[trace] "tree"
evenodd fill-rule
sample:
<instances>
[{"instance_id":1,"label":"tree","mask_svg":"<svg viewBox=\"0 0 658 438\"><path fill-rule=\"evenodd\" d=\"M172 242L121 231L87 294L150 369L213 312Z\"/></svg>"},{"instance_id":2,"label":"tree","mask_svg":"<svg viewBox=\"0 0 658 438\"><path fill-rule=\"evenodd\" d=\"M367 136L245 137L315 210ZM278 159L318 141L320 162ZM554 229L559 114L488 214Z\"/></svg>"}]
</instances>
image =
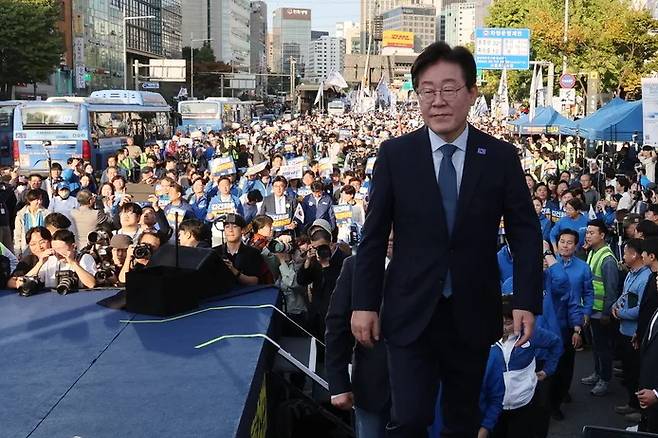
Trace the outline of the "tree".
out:
<instances>
[{"instance_id":1,"label":"tree","mask_svg":"<svg viewBox=\"0 0 658 438\"><path fill-rule=\"evenodd\" d=\"M216 61L212 48L205 43L202 47L194 49L194 97L202 98L215 96L219 96L221 92L222 79L220 73L231 73L231 67L225 63ZM187 60L187 68L186 77L191 78L190 65L190 47L183 47L182 52L183 58ZM229 86L227 78L224 82L225 89Z\"/></svg>"},{"instance_id":2,"label":"tree","mask_svg":"<svg viewBox=\"0 0 658 438\"><path fill-rule=\"evenodd\" d=\"M60 17L60 3L55 0L0 0L0 57L0 99L10 99L13 86L19 83L35 83L46 80L60 62L64 47L62 36L57 28Z\"/></svg>"},{"instance_id":3,"label":"tree","mask_svg":"<svg viewBox=\"0 0 658 438\"><path fill-rule=\"evenodd\" d=\"M632 93L637 95L640 90L640 78L649 74L658 67L658 36L654 30L658 28L658 21L652 18L648 11L632 9L629 0L569 0L569 22L567 44L563 40L564 0L498 0L491 6L487 25L493 27L528 27L531 31L531 59L552 61L556 66L556 73L561 73L563 53L567 55L569 72L577 74L581 87L585 84L579 73L598 72L602 82L602 90L619 94Z\"/></svg>"}]
</instances>

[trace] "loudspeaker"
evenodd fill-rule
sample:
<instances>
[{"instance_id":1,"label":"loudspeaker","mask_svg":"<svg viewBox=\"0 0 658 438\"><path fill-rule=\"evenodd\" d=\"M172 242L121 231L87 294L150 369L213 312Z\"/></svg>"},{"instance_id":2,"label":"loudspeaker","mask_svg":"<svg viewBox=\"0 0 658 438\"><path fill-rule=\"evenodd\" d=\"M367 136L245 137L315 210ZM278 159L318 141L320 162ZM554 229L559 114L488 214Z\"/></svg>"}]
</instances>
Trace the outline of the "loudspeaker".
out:
<instances>
[{"instance_id":1,"label":"loudspeaker","mask_svg":"<svg viewBox=\"0 0 658 438\"><path fill-rule=\"evenodd\" d=\"M151 258L148 264L144 269L128 273L126 280L126 309L131 312L161 316L167 316L182 313L197 308L200 300L225 293L235 286L236 282L234 277L225 265L218 253L210 249L182 247L178 247L178 267L176 267L176 247L172 245L164 245Z\"/></svg>"}]
</instances>

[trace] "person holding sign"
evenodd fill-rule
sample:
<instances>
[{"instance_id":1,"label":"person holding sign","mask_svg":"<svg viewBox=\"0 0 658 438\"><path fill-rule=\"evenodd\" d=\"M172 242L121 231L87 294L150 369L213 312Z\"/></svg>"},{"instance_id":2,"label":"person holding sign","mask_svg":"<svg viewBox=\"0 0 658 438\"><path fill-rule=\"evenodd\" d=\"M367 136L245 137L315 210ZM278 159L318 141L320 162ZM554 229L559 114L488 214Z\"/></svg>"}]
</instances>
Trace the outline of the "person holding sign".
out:
<instances>
[{"instance_id":1,"label":"person holding sign","mask_svg":"<svg viewBox=\"0 0 658 438\"><path fill-rule=\"evenodd\" d=\"M231 182L229 176L224 176L219 179L218 186L218 193L211 200L209 204L206 219L211 222L217 218L220 215L231 213L237 213L242 216L244 214L243 207L239 200L236 196L231 194Z\"/></svg>"},{"instance_id":2,"label":"person holding sign","mask_svg":"<svg viewBox=\"0 0 658 438\"><path fill-rule=\"evenodd\" d=\"M276 176L272 185L272 194L264 198L260 211L260 215L285 215L290 219L290 223L286 227L287 230L292 230L296 229L298 225L293 219L297 206L297 201L294 197L290 197L285 194L288 184L286 178L282 176Z\"/></svg>"}]
</instances>

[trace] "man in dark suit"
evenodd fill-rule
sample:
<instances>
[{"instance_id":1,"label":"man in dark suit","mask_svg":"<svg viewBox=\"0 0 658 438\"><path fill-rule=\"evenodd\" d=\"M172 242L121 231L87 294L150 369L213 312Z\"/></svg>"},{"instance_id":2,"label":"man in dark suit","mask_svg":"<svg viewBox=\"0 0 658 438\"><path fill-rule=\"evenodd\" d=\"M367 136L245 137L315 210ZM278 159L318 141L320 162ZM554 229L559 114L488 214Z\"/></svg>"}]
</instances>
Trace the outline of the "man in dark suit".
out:
<instances>
[{"instance_id":1,"label":"man in dark suit","mask_svg":"<svg viewBox=\"0 0 658 438\"><path fill-rule=\"evenodd\" d=\"M412 68L412 79L426 126L404 136L384 142L380 148L370 191L370 202L356 261L353 290L352 332L360 343L368 345L379 338L381 305L381 330L387 346L392 401L391 420L387 428L388 437L424 437L432 420L438 385L442 385L443 437L474 438L478 433L478 399L490 345L502 335L501 298L496 253L496 244L501 215L504 219L510 249L514 254L514 332L519 338L517 345L523 345L532 334L535 314L542 313L542 252L541 233L515 147L492 137L467 124L467 114L478 95L475 60L467 49L438 42L429 46L419 55ZM390 227L395 227L394 246L395 256L388 268L385 282L383 266ZM414 181L423 191L409 191L408 181Z\"/></svg>"},{"instance_id":2,"label":"man in dark suit","mask_svg":"<svg viewBox=\"0 0 658 438\"><path fill-rule=\"evenodd\" d=\"M367 348L355 342L350 327L352 288L355 257L351 256L345 260L330 301L326 319L326 353L325 360L327 377L332 405L345 410L355 408L356 424L356 434L360 437L383 437L386 424L389 419L390 396L386 358L386 349L383 342L376 342L373 348ZM387 253L387 263L392 257L392 235ZM349 362L353 362L351 381L348 371Z\"/></svg>"},{"instance_id":3,"label":"man in dark suit","mask_svg":"<svg viewBox=\"0 0 658 438\"><path fill-rule=\"evenodd\" d=\"M646 414L646 432L658 433L658 341L655 340L658 338L658 310L652 316L642 342L640 352L641 356L639 386L640 389L637 394L640 407L644 409Z\"/></svg>"},{"instance_id":4,"label":"man in dark suit","mask_svg":"<svg viewBox=\"0 0 658 438\"><path fill-rule=\"evenodd\" d=\"M286 214L291 221L291 223L287 228L293 230L297 227L297 223L293 220L298 203L296 199L285 195L288 183L285 177L281 176L277 176L273 181L272 188L272 193L264 198L259 214L264 215L273 215Z\"/></svg>"}]
</instances>

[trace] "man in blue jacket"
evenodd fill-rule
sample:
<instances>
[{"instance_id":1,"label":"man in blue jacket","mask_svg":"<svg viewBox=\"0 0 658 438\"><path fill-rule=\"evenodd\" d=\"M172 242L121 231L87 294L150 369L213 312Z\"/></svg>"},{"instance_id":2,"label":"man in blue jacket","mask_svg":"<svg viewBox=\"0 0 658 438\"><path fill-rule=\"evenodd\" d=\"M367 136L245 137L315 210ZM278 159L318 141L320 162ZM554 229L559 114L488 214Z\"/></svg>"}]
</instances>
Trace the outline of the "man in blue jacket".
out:
<instances>
[{"instance_id":1,"label":"man in blue jacket","mask_svg":"<svg viewBox=\"0 0 658 438\"><path fill-rule=\"evenodd\" d=\"M563 267L569 279L571 290L566 304L567 310L566 314L567 318L560 325L563 331L564 351L559 363L558 368L551 382L551 402L553 413L553 418L559 421L564 419L564 415L561 410L561 404L569 397L568 393L572 382L575 359L575 349L580 348L582 344L582 328L589 319L592 311L594 291L593 290L591 269L586 262L574 256L579 242L579 232L569 229L564 229L558 234L557 241L558 253L557 260Z\"/></svg>"},{"instance_id":2,"label":"man in blue jacket","mask_svg":"<svg viewBox=\"0 0 658 438\"><path fill-rule=\"evenodd\" d=\"M629 239L624 248L624 263L630 269L624 281L622 294L612 307L612 316L618 320L620 333L619 344L621 348L624 374L624 384L628 392L628 404L615 407L615 412L622 415L626 415L628 420L639 422L641 418L639 402L635 393L638 389L638 385L640 362L640 352L632 346L632 338L637 329L640 305L646 285L651 275L651 269L644 264L642 257L642 240L636 239Z\"/></svg>"},{"instance_id":3,"label":"man in blue jacket","mask_svg":"<svg viewBox=\"0 0 658 438\"><path fill-rule=\"evenodd\" d=\"M333 202L330 196L324 192L324 185L319 181L314 181L311 185L312 193L306 196L301 203L304 216L303 227L304 230L308 229L315 220L320 219L326 220L331 226L332 230L336 229L336 224L333 206Z\"/></svg>"}]
</instances>

